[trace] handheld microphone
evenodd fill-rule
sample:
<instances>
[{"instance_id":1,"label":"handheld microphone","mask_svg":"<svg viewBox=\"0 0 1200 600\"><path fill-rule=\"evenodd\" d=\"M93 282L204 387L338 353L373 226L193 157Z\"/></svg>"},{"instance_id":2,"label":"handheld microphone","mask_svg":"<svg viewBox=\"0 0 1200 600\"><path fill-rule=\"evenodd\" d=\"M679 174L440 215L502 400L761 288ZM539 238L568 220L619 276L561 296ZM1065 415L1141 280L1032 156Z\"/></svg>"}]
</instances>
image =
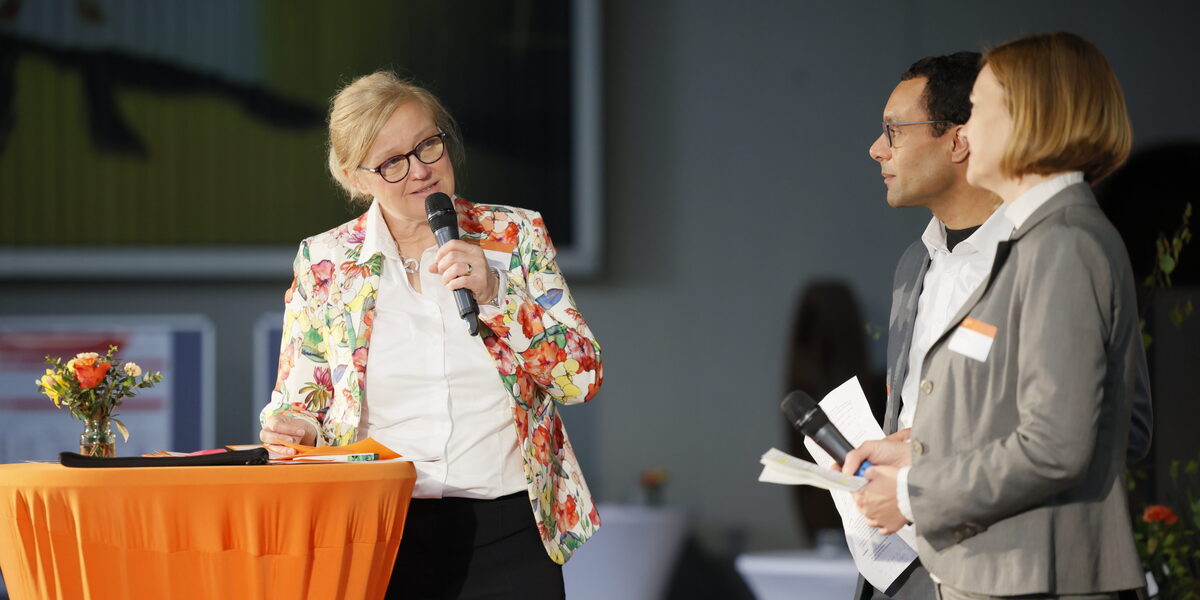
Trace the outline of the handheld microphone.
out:
<instances>
[{"instance_id":1,"label":"handheld microphone","mask_svg":"<svg viewBox=\"0 0 1200 600\"><path fill-rule=\"evenodd\" d=\"M436 238L439 248L448 241L458 239L457 217L451 199L444 193L438 192L427 196L425 203L428 222ZM473 336L478 335L478 305L471 291L464 288L453 290L454 298L461 318L466 322L469 334Z\"/></svg>"},{"instance_id":2,"label":"handheld microphone","mask_svg":"<svg viewBox=\"0 0 1200 600\"><path fill-rule=\"evenodd\" d=\"M781 404L781 409L785 417L793 427L811 439L840 464L844 464L846 456L854 447L829 420L827 416L814 399L802 390L795 390L788 394ZM855 474L861 478L867 470L873 464L865 460Z\"/></svg>"}]
</instances>

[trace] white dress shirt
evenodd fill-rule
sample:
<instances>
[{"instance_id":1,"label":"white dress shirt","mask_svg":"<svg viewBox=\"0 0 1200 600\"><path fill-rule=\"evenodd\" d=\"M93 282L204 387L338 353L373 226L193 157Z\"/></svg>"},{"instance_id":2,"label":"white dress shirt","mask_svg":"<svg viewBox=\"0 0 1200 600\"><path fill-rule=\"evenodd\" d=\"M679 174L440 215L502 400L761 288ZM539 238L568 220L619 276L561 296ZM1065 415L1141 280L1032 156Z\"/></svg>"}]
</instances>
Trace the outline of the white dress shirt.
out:
<instances>
[{"instance_id":1,"label":"white dress shirt","mask_svg":"<svg viewBox=\"0 0 1200 600\"><path fill-rule=\"evenodd\" d=\"M919 385L923 361L930 348L964 304L988 275L994 260L997 244L1009 238L1015 227L1008 219L1005 205L1000 205L977 230L950 250L947 245L946 227L936 217L931 220L921 238L929 253L931 261L923 280L908 358L908 371L901 388L901 410L899 414L899 429L911 427L919 399ZM909 520L913 520L907 485L908 467L900 469L897 481L897 498L900 510Z\"/></svg>"},{"instance_id":2,"label":"white dress shirt","mask_svg":"<svg viewBox=\"0 0 1200 600\"><path fill-rule=\"evenodd\" d=\"M383 260L366 373L366 388L359 437L369 436L404 455L437 460L413 462L417 475L413 498L463 497L470 498L495 498L527 489L523 460L518 449L511 397L502 385L494 362L479 336L470 336L457 310L452 293L441 283L441 276L426 271L436 255L436 245L422 251L418 268L422 292L417 292L410 283L401 258L377 203L372 204L367 217L363 252L381 251Z\"/></svg>"}]
</instances>

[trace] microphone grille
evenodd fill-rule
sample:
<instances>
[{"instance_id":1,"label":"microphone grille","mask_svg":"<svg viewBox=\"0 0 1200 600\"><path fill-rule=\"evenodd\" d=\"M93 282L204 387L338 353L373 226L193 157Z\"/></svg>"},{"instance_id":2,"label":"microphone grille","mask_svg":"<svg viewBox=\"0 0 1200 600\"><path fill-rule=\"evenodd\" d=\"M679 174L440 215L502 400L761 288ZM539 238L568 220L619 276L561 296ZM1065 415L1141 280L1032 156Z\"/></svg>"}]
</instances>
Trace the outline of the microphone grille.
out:
<instances>
[{"instance_id":1,"label":"microphone grille","mask_svg":"<svg viewBox=\"0 0 1200 600\"><path fill-rule=\"evenodd\" d=\"M451 199L446 193L438 192L427 197L425 201L425 207L429 224L434 231L450 226L455 226L457 222L456 216Z\"/></svg>"},{"instance_id":2,"label":"microphone grille","mask_svg":"<svg viewBox=\"0 0 1200 600\"><path fill-rule=\"evenodd\" d=\"M818 407L816 401L808 394L801 390L794 390L785 397L781 404L781 410L788 422L794 424L799 422L814 409Z\"/></svg>"}]
</instances>

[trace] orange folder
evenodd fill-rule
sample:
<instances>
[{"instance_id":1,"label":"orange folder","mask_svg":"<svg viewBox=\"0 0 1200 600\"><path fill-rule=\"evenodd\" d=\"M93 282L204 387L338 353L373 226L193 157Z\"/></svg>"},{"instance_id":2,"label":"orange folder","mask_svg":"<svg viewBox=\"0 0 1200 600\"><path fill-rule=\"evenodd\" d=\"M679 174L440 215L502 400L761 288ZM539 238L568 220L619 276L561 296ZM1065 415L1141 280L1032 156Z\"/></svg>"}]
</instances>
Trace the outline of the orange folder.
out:
<instances>
[{"instance_id":1,"label":"orange folder","mask_svg":"<svg viewBox=\"0 0 1200 600\"><path fill-rule=\"evenodd\" d=\"M340 446L322 446L316 447L290 443L278 443L282 445L297 450L297 455L281 457L277 460L290 460L298 457L352 454L363 453L374 453L379 455L379 460L387 460L401 457L402 456L370 437L352 444Z\"/></svg>"}]
</instances>

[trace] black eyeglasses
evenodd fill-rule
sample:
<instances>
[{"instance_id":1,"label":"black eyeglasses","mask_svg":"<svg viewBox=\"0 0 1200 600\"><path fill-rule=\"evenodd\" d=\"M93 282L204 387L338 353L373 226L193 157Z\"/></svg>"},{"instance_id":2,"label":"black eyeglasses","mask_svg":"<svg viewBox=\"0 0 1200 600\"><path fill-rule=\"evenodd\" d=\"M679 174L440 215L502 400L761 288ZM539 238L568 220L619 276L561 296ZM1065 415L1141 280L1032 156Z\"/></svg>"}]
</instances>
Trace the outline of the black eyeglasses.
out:
<instances>
[{"instance_id":1,"label":"black eyeglasses","mask_svg":"<svg viewBox=\"0 0 1200 600\"><path fill-rule=\"evenodd\" d=\"M895 127L922 124L931 124L950 123L950 121L944 120L928 120L924 121L896 122L882 122L882 127L886 138L888 142L888 147L892 149L894 142L893 138L896 132L891 129Z\"/></svg>"},{"instance_id":2,"label":"black eyeglasses","mask_svg":"<svg viewBox=\"0 0 1200 600\"><path fill-rule=\"evenodd\" d=\"M387 182L395 183L404 179L410 171L410 157L415 157L424 164L433 164L442 158L445 152L445 138L447 134L440 132L419 142L414 149L407 153L393 156L388 158L374 168L358 167L358 169L378 174Z\"/></svg>"}]
</instances>

